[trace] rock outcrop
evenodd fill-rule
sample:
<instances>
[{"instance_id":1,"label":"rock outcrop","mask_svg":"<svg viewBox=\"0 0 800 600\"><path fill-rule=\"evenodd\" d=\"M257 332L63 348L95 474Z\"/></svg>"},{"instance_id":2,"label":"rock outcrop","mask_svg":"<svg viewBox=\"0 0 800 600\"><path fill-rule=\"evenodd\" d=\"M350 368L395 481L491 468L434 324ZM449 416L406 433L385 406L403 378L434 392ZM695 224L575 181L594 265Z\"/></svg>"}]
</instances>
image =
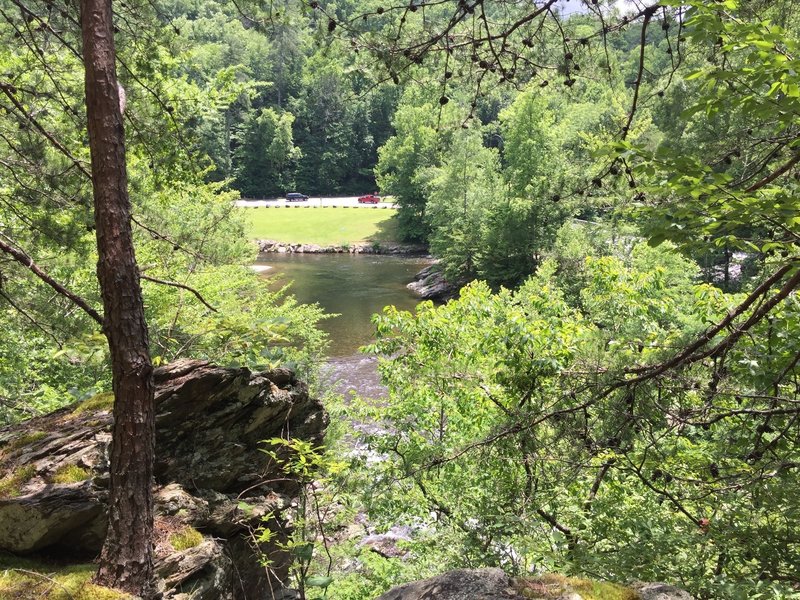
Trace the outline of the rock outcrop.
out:
<instances>
[{"instance_id":1,"label":"rock outcrop","mask_svg":"<svg viewBox=\"0 0 800 600\"><path fill-rule=\"evenodd\" d=\"M319 402L309 397L306 386L285 369L254 374L247 369L218 368L202 361L184 360L156 370L157 431L155 476L157 569L166 598L219 599L261 599L285 577L289 558L274 544L255 551L244 535L269 512L279 516L290 506L298 491L297 483L286 477L263 450L262 440L289 436L320 443L327 424L327 415ZM105 531L112 398L107 394L0 431L0 550L18 554L38 553L80 555L89 559L99 552ZM173 546L173 535L198 530L198 541L178 551ZM268 555L274 566L270 574L259 564L259 553ZM286 532L277 527L276 541Z\"/></svg>"},{"instance_id":2,"label":"rock outcrop","mask_svg":"<svg viewBox=\"0 0 800 600\"><path fill-rule=\"evenodd\" d=\"M448 281L442 272L439 264L435 263L418 272L413 281L407 285L407 288L423 299L440 300L444 301L453 298L457 295L459 289L458 285Z\"/></svg>"}]
</instances>

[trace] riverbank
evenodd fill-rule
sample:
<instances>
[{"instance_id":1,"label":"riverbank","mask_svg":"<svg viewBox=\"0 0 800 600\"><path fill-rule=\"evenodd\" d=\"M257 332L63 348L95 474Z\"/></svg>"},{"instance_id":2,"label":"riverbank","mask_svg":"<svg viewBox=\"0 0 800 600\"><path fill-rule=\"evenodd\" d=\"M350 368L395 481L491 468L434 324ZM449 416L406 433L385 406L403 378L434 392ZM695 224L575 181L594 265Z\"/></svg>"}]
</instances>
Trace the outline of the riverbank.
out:
<instances>
[{"instance_id":1,"label":"riverbank","mask_svg":"<svg viewBox=\"0 0 800 600\"><path fill-rule=\"evenodd\" d=\"M400 256L411 256L418 257L427 255L427 247L419 244L403 244L392 242L383 242L377 241L327 245L321 245L310 243L295 243L272 240L255 240L260 253L297 254L365 254Z\"/></svg>"}]
</instances>

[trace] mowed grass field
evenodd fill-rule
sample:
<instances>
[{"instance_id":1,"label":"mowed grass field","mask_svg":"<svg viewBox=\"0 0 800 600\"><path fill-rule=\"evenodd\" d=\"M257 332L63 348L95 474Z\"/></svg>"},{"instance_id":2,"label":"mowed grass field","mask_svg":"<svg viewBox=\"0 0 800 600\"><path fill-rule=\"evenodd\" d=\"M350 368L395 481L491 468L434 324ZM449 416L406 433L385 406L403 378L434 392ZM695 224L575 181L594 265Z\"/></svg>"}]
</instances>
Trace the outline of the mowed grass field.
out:
<instances>
[{"instance_id":1,"label":"mowed grass field","mask_svg":"<svg viewBox=\"0 0 800 600\"><path fill-rule=\"evenodd\" d=\"M285 242L326 245L338 245L362 242L396 242L396 226L393 217L397 211L393 209L377 209L332 207L314 208L260 208L241 208L245 213L249 223L248 234L249 239L264 239Z\"/></svg>"}]
</instances>

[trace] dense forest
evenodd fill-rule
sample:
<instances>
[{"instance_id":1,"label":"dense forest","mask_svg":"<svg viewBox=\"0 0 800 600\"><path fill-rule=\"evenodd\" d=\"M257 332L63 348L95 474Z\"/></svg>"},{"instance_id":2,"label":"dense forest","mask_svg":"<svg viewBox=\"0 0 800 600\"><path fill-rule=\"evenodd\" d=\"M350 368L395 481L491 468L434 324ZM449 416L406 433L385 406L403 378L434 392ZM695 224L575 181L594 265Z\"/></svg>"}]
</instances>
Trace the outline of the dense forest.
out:
<instances>
[{"instance_id":1,"label":"dense forest","mask_svg":"<svg viewBox=\"0 0 800 600\"><path fill-rule=\"evenodd\" d=\"M701 598L800 598L800 297L800 6L792 0L545 1L419 0L394 5L366 1L153 0L112 3L133 238L149 351L154 366L187 356L254 368L287 365L315 385L326 345L320 308L298 304L287 290L274 291L247 267L255 257L234 199L280 197L291 191L322 196L378 192L394 197L399 241L425 244L461 295L441 306L425 301L414 314L388 308L374 319L377 339L364 352L377 356L389 401L329 398L332 423L327 450L293 448L318 470L318 483L305 486L314 514L336 514L330 522L299 515L296 582L305 598L371 599L394 584L460 566L499 566L513 574L555 571L617 581L667 579ZM0 424L10 425L112 388L113 337L98 310L111 314L106 283L98 283L95 264L104 257L91 130L85 20L71 0L0 0L0 352ZM414 530L408 560L387 559L345 543L332 551L318 541L362 511L378 529L403 524ZM362 441L381 461L344 450L353 416L383 425Z\"/></svg>"}]
</instances>

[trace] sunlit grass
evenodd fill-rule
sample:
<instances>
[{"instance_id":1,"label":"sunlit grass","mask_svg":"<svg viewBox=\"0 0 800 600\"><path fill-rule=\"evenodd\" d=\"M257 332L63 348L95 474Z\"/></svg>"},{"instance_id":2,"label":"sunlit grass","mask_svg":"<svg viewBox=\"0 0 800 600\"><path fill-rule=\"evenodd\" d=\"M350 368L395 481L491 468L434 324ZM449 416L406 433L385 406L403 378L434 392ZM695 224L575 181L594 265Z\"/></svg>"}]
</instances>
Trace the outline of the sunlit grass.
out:
<instances>
[{"instance_id":1,"label":"sunlit grass","mask_svg":"<svg viewBox=\"0 0 800 600\"><path fill-rule=\"evenodd\" d=\"M379 209L332 207L315 208L291 207L289 208L241 208L246 212L250 225L247 236L253 239L260 239L309 244L317 244L322 246L341 245L363 242L391 242L397 240L395 220L391 218L397 213L394 209Z\"/></svg>"}]
</instances>

